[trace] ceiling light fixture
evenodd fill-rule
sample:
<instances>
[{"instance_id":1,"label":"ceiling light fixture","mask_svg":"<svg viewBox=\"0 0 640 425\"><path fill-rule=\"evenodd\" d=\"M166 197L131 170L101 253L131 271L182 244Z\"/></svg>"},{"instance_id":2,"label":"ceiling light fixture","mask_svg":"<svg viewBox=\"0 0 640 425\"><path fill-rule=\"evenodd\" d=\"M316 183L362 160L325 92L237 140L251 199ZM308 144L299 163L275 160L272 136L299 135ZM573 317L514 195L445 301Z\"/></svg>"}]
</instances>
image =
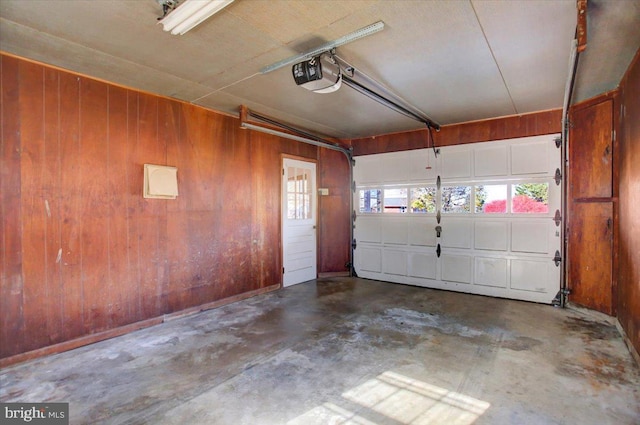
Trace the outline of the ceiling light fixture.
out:
<instances>
[{"instance_id":1,"label":"ceiling light fixture","mask_svg":"<svg viewBox=\"0 0 640 425\"><path fill-rule=\"evenodd\" d=\"M195 27L211 16L228 6L233 0L184 0L173 10L165 17L158 22L163 25L164 31L169 31L174 35L182 35Z\"/></svg>"},{"instance_id":2,"label":"ceiling light fixture","mask_svg":"<svg viewBox=\"0 0 640 425\"><path fill-rule=\"evenodd\" d=\"M259 71L263 74L274 71L283 67L309 59L316 57L335 48L372 34L379 32L384 28L384 23L380 21L359 29L351 33L332 41L326 43L310 51L290 57L263 68Z\"/></svg>"}]
</instances>

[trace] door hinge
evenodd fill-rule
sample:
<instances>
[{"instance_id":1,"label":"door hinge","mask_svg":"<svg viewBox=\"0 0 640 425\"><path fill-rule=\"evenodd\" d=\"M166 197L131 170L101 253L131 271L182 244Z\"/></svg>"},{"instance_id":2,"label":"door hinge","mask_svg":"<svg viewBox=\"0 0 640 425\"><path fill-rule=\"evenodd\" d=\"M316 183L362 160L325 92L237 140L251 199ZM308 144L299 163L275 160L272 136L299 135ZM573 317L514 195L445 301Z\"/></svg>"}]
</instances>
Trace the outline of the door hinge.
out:
<instances>
[{"instance_id":1,"label":"door hinge","mask_svg":"<svg viewBox=\"0 0 640 425\"><path fill-rule=\"evenodd\" d=\"M555 174L554 179L556 183L556 185L560 185L560 184L562 180L562 174L559 168L557 168Z\"/></svg>"},{"instance_id":2,"label":"door hinge","mask_svg":"<svg viewBox=\"0 0 640 425\"><path fill-rule=\"evenodd\" d=\"M285 268L283 266L282 270L282 274L286 273L285 272Z\"/></svg>"},{"instance_id":3,"label":"door hinge","mask_svg":"<svg viewBox=\"0 0 640 425\"><path fill-rule=\"evenodd\" d=\"M285 170L283 167L282 172L283 177L285 174Z\"/></svg>"},{"instance_id":4,"label":"door hinge","mask_svg":"<svg viewBox=\"0 0 640 425\"><path fill-rule=\"evenodd\" d=\"M556 250L555 255L553 259L553 260L555 264L557 268L562 260L561 254L560 254L559 250Z\"/></svg>"},{"instance_id":5,"label":"door hinge","mask_svg":"<svg viewBox=\"0 0 640 425\"><path fill-rule=\"evenodd\" d=\"M554 140L556 148L560 148L562 144L562 138L563 137L559 136L554 139Z\"/></svg>"},{"instance_id":6,"label":"door hinge","mask_svg":"<svg viewBox=\"0 0 640 425\"><path fill-rule=\"evenodd\" d=\"M561 215L559 210L556 210L555 214L553 219L557 227L561 224L561 219L562 221Z\"/></svg>"},{"instance_id":7,"label":"door hinge","mask_svg":"<svg viewBox=\"0 0 640 425\"><path fill-rule=\"evenodd\" d=\"M357 243L355 237L352 242L352 246L351 244L353 250L355 250L357 247Z\"/></svg>"}]
</instances>

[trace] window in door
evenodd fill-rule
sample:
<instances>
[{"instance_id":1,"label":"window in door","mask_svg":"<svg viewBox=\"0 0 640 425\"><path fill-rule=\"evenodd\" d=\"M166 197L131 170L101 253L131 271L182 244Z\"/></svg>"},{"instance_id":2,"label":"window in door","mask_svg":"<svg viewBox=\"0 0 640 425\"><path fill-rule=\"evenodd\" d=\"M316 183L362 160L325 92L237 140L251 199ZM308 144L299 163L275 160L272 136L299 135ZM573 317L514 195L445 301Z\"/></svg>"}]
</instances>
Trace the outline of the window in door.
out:
<instances>
[{"instance_id":1,"label":"window in door","mask_svg":"<svg viewBox=\"0 0 640 425\"><path fill-rule=\"evenodd\" d=\"M303 220L311 218L312 206L312 201L310 183L310 170L305 168L293 167L287 167L287 218L294 220Z\"/></svg>"}]
</instances>

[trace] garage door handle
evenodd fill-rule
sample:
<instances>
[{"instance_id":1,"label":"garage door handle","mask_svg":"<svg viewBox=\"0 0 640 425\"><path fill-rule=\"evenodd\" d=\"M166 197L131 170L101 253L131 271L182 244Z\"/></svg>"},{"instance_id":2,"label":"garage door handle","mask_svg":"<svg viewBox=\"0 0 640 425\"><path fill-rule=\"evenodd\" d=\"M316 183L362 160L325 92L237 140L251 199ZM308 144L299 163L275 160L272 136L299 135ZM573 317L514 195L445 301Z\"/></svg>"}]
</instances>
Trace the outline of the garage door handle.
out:
<instances>
[{"instance_id":1,"label":"garage door handle","mask_svg":"<svg viewBox=\"0 0 640 425\"><path fill-rule=\"evenodd\" d=\"M436 250L437 257L439 258L441 253L441 248L440 244L438 244Z\"/></svg>"},{"instance_id":2,"label":"garage door handle","mask_svg":"<svg viewBox=\"0 0 640 425\"><path fill-rule=\"evenodd\" d=\"M442 228L441 226L437 226L435 227L436 235L439 238L441 236Z\"/></svg>"}]
</instances>

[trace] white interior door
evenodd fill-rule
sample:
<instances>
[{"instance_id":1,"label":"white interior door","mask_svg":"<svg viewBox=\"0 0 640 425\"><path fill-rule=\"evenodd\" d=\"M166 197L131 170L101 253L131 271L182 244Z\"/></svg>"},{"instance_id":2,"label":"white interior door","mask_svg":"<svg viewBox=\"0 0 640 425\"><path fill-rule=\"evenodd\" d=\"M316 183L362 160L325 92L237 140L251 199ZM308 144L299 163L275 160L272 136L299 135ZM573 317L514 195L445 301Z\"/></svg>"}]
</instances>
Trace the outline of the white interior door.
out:
<instances>
[{"instance_id":1,"label":"white interior door","mask_svg":"<svg viewBox=\"0 0 640 425\"><path fill-rule=\"evenodd\" d=\"M317 278L317 276L316 206L317 202L316 181L316 163L284 158L283 163L282 205L283 286L288 286Z\"/></svg>"}]
</instances>

